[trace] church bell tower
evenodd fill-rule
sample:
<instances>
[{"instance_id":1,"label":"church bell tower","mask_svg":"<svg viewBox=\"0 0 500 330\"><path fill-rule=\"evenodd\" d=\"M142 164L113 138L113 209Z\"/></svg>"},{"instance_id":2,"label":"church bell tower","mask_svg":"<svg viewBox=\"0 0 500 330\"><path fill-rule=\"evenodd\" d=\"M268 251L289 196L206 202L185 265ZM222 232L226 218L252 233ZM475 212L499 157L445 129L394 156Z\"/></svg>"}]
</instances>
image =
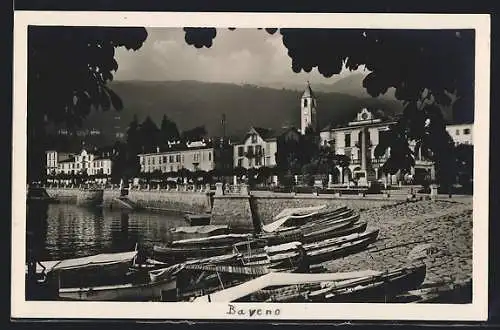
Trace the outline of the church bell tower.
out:
<instances>
[{"instance_id":1,"label":"church bell tower","mask_svg":"<svg viewBox=\"0 0 500 330\"><path fill-rule=\"evenodd\" d=\"M307 85L301 99L301 134L304 135L306 131L306 128L310 126L313 130L317 130L317 108L316 99L311 89L309 82L307 82Z\"/></svg>"}]
</instances>

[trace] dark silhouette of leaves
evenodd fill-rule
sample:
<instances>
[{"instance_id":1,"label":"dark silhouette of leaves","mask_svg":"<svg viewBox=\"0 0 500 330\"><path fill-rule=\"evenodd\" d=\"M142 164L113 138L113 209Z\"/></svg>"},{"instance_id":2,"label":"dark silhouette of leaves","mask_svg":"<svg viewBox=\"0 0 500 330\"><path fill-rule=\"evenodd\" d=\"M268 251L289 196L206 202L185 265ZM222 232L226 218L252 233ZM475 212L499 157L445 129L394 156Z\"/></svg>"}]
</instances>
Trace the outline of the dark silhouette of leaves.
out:
<instances>
[{"instance_id":1,"label":"dark silhouette of leaves","mask_svg":"<svg viewBox=\"0 0 500 330\"><path fill-rule=\"evenodd\" d=\"M185 40L187 44L195 46L196 48L200 48L205 47L210 48L216 35L216 28L184 28L185 34Z\"/></svg>"}]
</instances>

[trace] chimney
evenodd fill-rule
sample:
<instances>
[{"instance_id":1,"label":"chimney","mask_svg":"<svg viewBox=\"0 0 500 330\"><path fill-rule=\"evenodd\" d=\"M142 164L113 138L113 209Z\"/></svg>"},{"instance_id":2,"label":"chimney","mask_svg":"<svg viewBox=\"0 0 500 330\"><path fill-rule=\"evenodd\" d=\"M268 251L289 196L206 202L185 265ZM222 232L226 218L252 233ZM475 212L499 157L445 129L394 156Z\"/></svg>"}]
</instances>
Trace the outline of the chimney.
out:
<instances>
[{"instance_id":1,"label":"chimney","mask_svg":"<svg viewBox=\"0 0 500 330\"><path fill-rule=\"evenodd\" d=\"M156 152L159 153L160 151L160 149L158 145L156 148Z\"/></svg>"}]
</instances>

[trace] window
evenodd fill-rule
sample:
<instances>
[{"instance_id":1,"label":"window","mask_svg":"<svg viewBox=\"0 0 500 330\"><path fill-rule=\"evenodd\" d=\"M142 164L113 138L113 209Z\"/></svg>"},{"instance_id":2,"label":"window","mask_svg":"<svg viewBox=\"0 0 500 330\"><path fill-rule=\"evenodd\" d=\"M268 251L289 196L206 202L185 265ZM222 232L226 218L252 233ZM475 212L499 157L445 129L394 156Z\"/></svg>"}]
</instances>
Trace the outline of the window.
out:
<instances>
[{"instance_id":1,"label":"window","mask_svg":"<svg viewBox=\"0 0 500 330\"><path fill-rule=\"evenodd\" d=\"M208 152L208 161L211 161L211 152Z\"/></svg>"},{"instance_id":2,"label":"window","mask_svg":"<svg viewBox=\"0 0 500 330\"><path fill-rule=\"evenodd\" d=\"M458 135L456 136L460 135L460 131L461 130L457 129L455 135Z\"/></svg>"},{"instance_id":3,"label":"window","mask_svg":"<svg viewBox=\"0 0 500 330\"><path fill-rule=\"evenodd\" d=\"M170 172L173 172L173 167L174 166L170 165Z\"/></svg>"},{"instance_id":4,"label":"window","mask_svg":"<svg viewBox=\"0 0 500 330\"><path fill-rule=\"evenodd\" d=\"M193 159L195 162L199 162L200 158L200 154L199 153L195 153L193 157Z\"/></svg>"},{"instance_id":5,"label":"window","mask_svg":"<svg viewBox=\"0 0 500 330\"><path fill-rule=\"evenodd\" d=\"M180 162L180 155L176 155L175 157L175 161L178 162Z\"/></svg>"},{"instance_id":6,"label":"window","mask_svg":"<svg viewBox=\"0 0 500 330\"><path fill-rule=\"evenodd\" d=\"M169 158L169 162L172 163L174 162L174 155L170 155Z\"/></svg>"},{"instance_id":7,"label":"window","mask_svg":"<svg viewBox=\"0 0 500 330\"><path fill-rule=\"evenodd\" d=\"M262 165L262 157L257 157L255 160L255 165L258 166Z\"/></svg>"},{"instance_id":8,"label":"window","mask_svg":"<svg viewBox=\"0 0 500 330\"><path fill-rule=\"evenodd\" d=\"M247 152L249 155L253 155L254 154L253 149L254 151L253 146L248 146L247 151Z\"/></svg>"},{"instance_id":9,"label":"window","mask_svg":"<svg viewBox=\"0 0 500 330\"><path fill-rule=\"evenodd\" d=\"M463 134L465 135L469 135L470 134L470 130L471 129L467 128L463 130Z\"/></svg>"},{"instance_id":10,"label":"window","mask_svg":"<svg viewBox=\"0 0 500 330\"><path fill-rule=\"evenodd\" d=\"M303 106L306 107L308 106L308 100L306 99L304 99Z\"/></svg>"},{"instance_id":11,"label":"window","mask_svg":"<svg viewBox=\"0 0 500 330\"><path fill-rule=\"evenodd\" d=\"M243 146L239 146L238 149L238 157L242 157L244 153L244 148Z\"/></svg>"},{"instance_id":12,"label":"window","mask_svg":"<svg viewBox=\"0 0 500 330\"><path fill-rule=\"evenodd\" d=\"M350 147L351 145L351 134L349 133L345 133L345 147Z\"/></svg>"},{"instance_id":13,"label":"window","mask_svg":"<svg viewBox=\"0 0 500 330\"><path fill-rule=\"evenodd\" d=\"M238 167L242 167L243 163L243 159L241 158L239 159L238 160Z\"/></svg>"},{"instance_id":14,"label":"window","mask_svg":"<svg viewBox=\"0 0 500 330\"><path fill-rule=\"evenodd\" d=\"M166 163L167 163L167 156L163 156L163 162Z\"/></svg>"},{"instance_id":15,"label":"window","mask_svg":"<svg viewBox=\"0 0 500 330\"><path fill-rule=\"evenodd\" d=\"M256 134L252 134L251 139L251 143L257 143L257 135Z\"/></svg>"},{"instance_id":16,"label":"window","mask_svg":"<svg viewBox=\"0 0 500 330\"><path fill-rule=\"evenodd\" d=\"M262 147L261 145L257 145L256 147L255 145L255 154L258 156L262 155Z\"/></svg>"}]
</instances>

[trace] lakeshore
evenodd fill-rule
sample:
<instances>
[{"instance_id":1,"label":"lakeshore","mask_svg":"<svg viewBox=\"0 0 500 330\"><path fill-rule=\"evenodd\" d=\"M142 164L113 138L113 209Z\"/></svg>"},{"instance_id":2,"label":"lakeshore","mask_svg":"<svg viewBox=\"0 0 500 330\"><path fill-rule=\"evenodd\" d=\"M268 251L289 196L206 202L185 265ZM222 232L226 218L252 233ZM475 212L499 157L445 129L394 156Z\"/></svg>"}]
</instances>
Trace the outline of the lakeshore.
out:
<instances>
[{"instance_id":1,"label":"lakeshore","mask_svg":"<svg viewBox=\"0 0 500 330\"><path fill-rule=\"evenodd\" d=\"M350 207L360 212L360 221L367 222L369 228L380 229L379 238L366 250L351 254L343 258L321 264L330 272L346 272L370 269L381 271L403 267L411 263L410 255L415 247L428 245L428 254L424 260L427 267L424 285L453 285L463 283L472 279L472 196L456 196L452 198L440 196L435 200L417 198L411 201L404 200L403 195L388 198L380 195L368 196L323 196L258 193L249 193L258 197L261 203L259 211L263 212L262 205L266 204L268 211L264 213L268 223L271 216L286 207L292 207L297 203L304 207L324 204L332 206L348 203ZM139 219L155 213L149 210L138 212L130 211L130 219L122 217L120 221L111 220L115 228L112 232L120 233L120 240L129 248L134 244L125 237L132 233L131 239L135 239L140 244L162 243L172 239L167 227L182 225L184 220L180 218L169 224L175 218L165 217L160 214L154 216L157 228L153 237L142 241L151 234L144 236L141 232L145 230L150 232L151 220L147 219L142 222L134 220L140 214ZM100 216L92 221L87 213L83 221L94 223L97 227L81 234L82 242L91 241L93 245L89 252L102 253L107 245L97 241L98 237L91 239L85 236L103 232L101 228L106 228L106 213L112 212L114 220L119 216L120 210L108 210L104 208L104 217ZM72 237L70 233L51 237L51 246L64 246L69 243L63 240ZM226 196L230 201L236 196ZM72 254L66 248L67 257ZM115 245L115 251L121 248ZM58 215L52 212L51 217ZM135 229L130 233L131 226Z\"/></svg>"}]
</instances>

